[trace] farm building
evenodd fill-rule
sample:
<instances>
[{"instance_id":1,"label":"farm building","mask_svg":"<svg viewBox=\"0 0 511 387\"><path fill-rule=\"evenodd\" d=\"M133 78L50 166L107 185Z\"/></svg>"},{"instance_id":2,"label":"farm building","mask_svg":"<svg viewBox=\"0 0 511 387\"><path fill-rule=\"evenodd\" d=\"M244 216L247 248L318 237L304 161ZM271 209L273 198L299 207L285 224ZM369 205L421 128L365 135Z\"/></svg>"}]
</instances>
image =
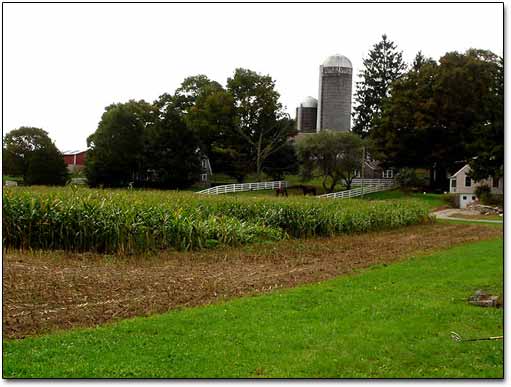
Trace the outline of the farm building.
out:
<instances>
[{"instance_id":1,"label":"farm building","mask_svg":"<svg viewBox=\"0 0 511 387\"><path fill-rule=\"evenodd\" d=\"M351 131L352 78L353 68L350 60L346 57L340 54L336 54L328 57L319 67L319 88L318 99L309 96L302 101L296 110L296 121L298 133L311 133L318 132L324 129L347 132Z\"/></svg>"},{"instance_id":2,"label":"farm building","mask_svg":"<svg viewBox=\"0 0 511 387\"><path fill-rule=\"evenodd\" d=\"M201 169L200 180L201 184L207 187L210 185L210 178L213 174L210 161L208 157L204 154L202 154L201 157Z\"/></svg>"},{"instance_id":3,"label":"farm building","mask_svg":"<svg viewBox=\"0 0 511 387\"><path fill-rule=\"evenodd\" d=\"M364 173L363 171L364 176L360 176L360 172L359 170L356 177L361 177L367 179L386 179L386 178L390 179L394 178L394 169L383 169L378 161L374 159L367 153L364 168Z\"/></svg>"},{"instance_id":4,"label":"farm building","mask_svg":"<svg viewBox=\"0 0 511 387\"><path fill-rule=\"evenodd\" d=\"M63 152L65 162L67 166L69 172L76 172L84 169L85 167L86 154L86 150L82 151L67 151Z\"/></svg>"},{"instance_id":5,"label":"farm building","mask_svg":"<svg viewBox=\"0 0 511 387\"><path fill-rule=\"evenodd\" d=\"M317 106L318 102L315 98L309 96L304 99L296 110L296 120L297 128L298 132L303 133L316 133L317 110Z\"/></svg>"},{"instance_id":6,"label":"farm building","mask_svg":"<svg viewBox=\"0 0 511 387\"><path fill-rule=\"evenodd\" d=\"M464 208L469 204L476 200L475 190L478 186L485 185L490 186L492 194L503 194L504 181L502 177L498 179L492 177L479 181L475 181L469 176L470 170L469 164L466 164L459 170L456 173L449 177L450 183L450 193L456 194L456 203L460 208Z\"/></svg>"}]
</instances>

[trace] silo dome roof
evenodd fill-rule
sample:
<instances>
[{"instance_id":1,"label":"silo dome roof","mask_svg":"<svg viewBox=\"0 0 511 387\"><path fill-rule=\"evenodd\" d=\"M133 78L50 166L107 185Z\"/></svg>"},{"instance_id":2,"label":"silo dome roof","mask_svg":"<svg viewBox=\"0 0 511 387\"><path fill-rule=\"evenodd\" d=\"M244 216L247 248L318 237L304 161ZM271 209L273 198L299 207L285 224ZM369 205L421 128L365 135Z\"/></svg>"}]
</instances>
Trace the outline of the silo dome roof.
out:
<instances>
[{"instance_id":1,"label":"silo dome roof","mask_svg":"<svg viewBox=\"0 0 511 387\"><path fill-rule=\"evenodd\" d=\"M337 67L352 68L352 65L350 60L346 57L340 54L336 54L331 56L330 56L323 62L323 66L326 67Z\"/></svg>"},{"instance_id":2,"label":"silo dome roof","mask_svg":"<svg viewBox=\"0 0 511 387\"><path fill-rule=\"evenodd\" d=\"M318 103L317 99L314 98L310 96L306 97L300 104L301 107L309 108L310 107L317 107Z\"/></svg>"}]
</instances>

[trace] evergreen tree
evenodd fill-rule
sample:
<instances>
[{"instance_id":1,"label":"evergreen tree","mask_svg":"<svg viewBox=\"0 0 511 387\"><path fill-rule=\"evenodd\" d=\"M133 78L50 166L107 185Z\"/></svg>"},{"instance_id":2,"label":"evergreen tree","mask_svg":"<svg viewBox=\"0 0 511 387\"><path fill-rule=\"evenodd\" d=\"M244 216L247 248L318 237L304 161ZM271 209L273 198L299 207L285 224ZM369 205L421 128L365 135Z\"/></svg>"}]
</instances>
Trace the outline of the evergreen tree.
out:
<instances>
[{"instance_id":1,"label":"evergreen tree","mask_svg":"<svg viewBox=\"0 0 511 387\"><path fill-rule=\"evenodd\" d=\"M406 65L403 61L401 52L397 50L397 46L384 34L381 41L373 46L373 49L369 52L368 57L363 60L364 70L359 74L363 81L357 82L355 96L356 105L354 109L353 118L354 116L353 132L365 137L371 130L375 119L381 115L384 99L388 96L391 83L398 78L406 70Z\"/></svg>"},{"instance_id":2,"label":"evergreen tree","mask_svg":"<svg viewBox=\"0 0 511 387\"><path fill-rule=\"evenodd\" d=\"M432 58L425 57L422 52L423 51L419 51L416 55L412 64L412 71L419 71L423 65L427 64L431 64L436 63Z\"/></svg>"}]
</instances>

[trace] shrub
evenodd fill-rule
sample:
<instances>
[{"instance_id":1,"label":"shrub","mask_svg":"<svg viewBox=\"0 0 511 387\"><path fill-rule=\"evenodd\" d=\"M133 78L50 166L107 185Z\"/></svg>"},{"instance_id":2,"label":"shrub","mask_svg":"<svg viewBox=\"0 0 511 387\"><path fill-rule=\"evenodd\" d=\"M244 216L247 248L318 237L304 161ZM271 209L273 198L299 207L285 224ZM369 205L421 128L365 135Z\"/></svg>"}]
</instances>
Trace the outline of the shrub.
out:
<instances>
[{"instance_id":1,"label":"shrub","mask_svg":"<svg viewBox=\"0 0 511 387\"><path fill-rule=\"evenodd\" d=\"M456 207L458 206L457 199L457 195L455 194L444 194L442 197L450 207Z\"/></svg>"},{"instance_id":2,"label":"shrub","mask_svg":"<svg viewBox=\"0 0 511 387\"><path fill-rule=\"evenodd\" d=\"M495 194L491 194L491 188L487 185L484 184L477 187L476 186L475 193L478 198L481 204L486 205L496 206L503 207L504 201L503 195Z\"/></svg>"},{"instance_id":3,"label":"shrub","mask_svg":"<svg viewBox=\"0 0 511 387\"><path fill-rule=\"evenodd\" d=\"M482 201L487 197L489 197L491 194L491 189L488 185L482 184L484 185L480 185L475 188L475 193L481 202Z\"/></svg>"},{"instance_id":4,"label":"shrub","mask_svg":"<svg viewBox=\"0 0 511 387\"><path fill-rule=\"evenodd\" d=\"M414 188L421 186L422 182L417 177L415 169L411 168L404 168L400 169L396 177L396 179L399 184L404 191L408 191Z\"/></svg>"}]
</instances>

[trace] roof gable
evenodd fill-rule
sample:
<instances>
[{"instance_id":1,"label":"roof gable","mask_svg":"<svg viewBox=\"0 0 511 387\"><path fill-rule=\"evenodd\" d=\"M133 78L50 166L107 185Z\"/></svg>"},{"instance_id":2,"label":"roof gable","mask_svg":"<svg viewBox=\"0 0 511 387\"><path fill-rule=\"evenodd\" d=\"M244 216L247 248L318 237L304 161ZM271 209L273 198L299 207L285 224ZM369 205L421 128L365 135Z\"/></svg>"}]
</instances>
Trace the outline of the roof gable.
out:
<instances>
[{"instance_id":1,"label":"roof gable","mask_svg":"<svg viewBox=\"0 0 511 387\"><path fill-rule=\"evenodd\" d=\"M454 174L451 176L450 177L450 178L454 178L455 177L467 168L470 169L470 168L469 164L465 164L463 167Z\"/></svg>"}]
</instances>

